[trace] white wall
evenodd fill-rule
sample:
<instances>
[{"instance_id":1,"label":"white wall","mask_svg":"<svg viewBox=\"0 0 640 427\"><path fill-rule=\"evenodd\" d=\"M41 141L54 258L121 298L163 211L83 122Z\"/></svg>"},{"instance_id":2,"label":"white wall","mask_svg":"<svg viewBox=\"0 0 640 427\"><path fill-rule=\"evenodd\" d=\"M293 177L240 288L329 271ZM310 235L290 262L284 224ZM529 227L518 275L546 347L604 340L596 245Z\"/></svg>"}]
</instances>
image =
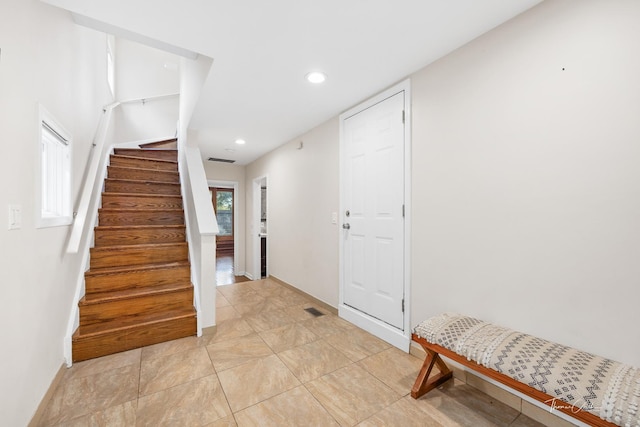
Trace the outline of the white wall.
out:
<instances>
[{"instance_id":1,"label":"white wall","mask_svg":"<svg viewBox=\"0 0 640 427\"><path fill-rule=\"evenodd\" d=\"M155 99L153 97L172 94L177 94L180 90L180 58L176 55L124 39L118 38L116 42L115 57L115 77L116 99L120 101L135 100L145 98L149 98L144 104L140 102L122 104L120 108L115 110L115 137L117 142L124 142L154 139L171 138L175 136L179 105L178 97Z\"/></svg>"},{"instance_id":2,"label":"white wall","mask_svg":"<svg viewBox=\"0 0 640 427\"><path fill-rule=\"evenodd\" d=\"M73 24L69 14L35 0L5 0L0 18L0 94L0 130L2 149L0 160L0 247L0 270L3 276L0 291L0 308L1 340L4 350L0 355L0 425L20 426L28 423L63 362L63 339L73 301L75 275L80 267L80 256L68 256L64 252L69 227L36 229L34 208L37 161L38 102L42 103L73 136L73 195L77 195L102 106L110 102L106 81L106 36ZM22 229L7 231L9 203L22 206Z\"/></svg>"},{"instance_id":3,"label":"white wall","mask_svg":"<svg viewBox=\"0 0 640 427\"><path fill-rule=\"evenodd\" d=\"M629 0L589 0L581 1L547 1L421 71L413 76L413 269L412 326L427 317L447 310L464 313L635 365L640 366L639 310L640 246L640 49L640 2Z\"/></svg>"},{"instance_id":4,"label":"white wall","mask_svg":"<svg viewBox=\"0 0 640 427\"><path fill-rule=\"evenodd\" d=\"M206 175L208 181L217 181L238 182L238 190L234 197L235 204L234 208L237 215L237 220L234 225L236 237L235 241L239 243L236 249L237 258L234 261L238 268L236 275L244 274L248 269L245 264L246 257L245 240L245 232L247 227L246 220L246 211L245 207L246 203L245 166L206 161L203 162Z\"/></svg>"},{"instance_id":5,"label":"white wall","mask_svg":"<svg viewBox=\"0 0 640 427\"><path fill-rule=\"evenodd\" d=\"M268 269L270 274L335 307L338 303L338 226L331 223L331 212L337 212L339 205L338 119L334 118L271 152L246 167L247 214L246 265L249 270L253 259L251 248L253 234L251 230L253 179L268 174ZM300 141L304 142L304 148L299 150Z\"/></svg>"}]
</instances>

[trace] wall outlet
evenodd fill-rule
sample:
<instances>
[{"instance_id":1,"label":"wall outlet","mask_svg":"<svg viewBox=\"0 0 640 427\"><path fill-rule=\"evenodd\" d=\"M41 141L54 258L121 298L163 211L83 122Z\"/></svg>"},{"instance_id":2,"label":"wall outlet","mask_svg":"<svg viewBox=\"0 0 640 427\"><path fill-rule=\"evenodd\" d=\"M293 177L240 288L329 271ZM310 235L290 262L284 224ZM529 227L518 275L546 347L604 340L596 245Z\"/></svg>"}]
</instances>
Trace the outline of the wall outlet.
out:
<instances>
[{"instance_id":1,"label":"wall outlet","mask_svg":"<svg viewBox=\"0 0 640 427\"><path fill-rule=\"evenodd\" d=\"M9 219L8 229L10 230L21 229L21 205L9 205L9 215L8 219Z\"/></svg>"}]
</instances>

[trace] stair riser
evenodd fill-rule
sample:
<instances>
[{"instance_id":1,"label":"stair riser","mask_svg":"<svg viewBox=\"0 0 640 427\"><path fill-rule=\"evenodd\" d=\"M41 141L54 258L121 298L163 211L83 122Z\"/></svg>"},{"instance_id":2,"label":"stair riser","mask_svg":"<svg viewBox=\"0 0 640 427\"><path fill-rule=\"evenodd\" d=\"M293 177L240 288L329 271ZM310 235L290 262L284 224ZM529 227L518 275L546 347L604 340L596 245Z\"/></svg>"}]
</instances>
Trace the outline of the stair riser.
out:
<instances>
[{"instance_id":1,"label":"stair riser","mask_svg":"<svg viewBox=\"0 0 640 427\"><path fill-rule=\"evenodd\" d=\"M163 243L177 243L184 242L186 238L185 228L171 227L156 229L126 229L120 230L108 229L104 230L99 227L95 229L95 246L114 246Z\"/></svg>"},{"instance_id":2,"label":"stair riser","mask_svg":"<svg viewBox=\"0 0 640 427\"><path fill-rule=\"evenodd\" d=\"M171 195L180 196L180 185L176 184L169 184L150 182L123 181L107 179L105 182L105 192L124 193L147 194L154 194Z\"/></svg>"},{"instance_id":3,"label":"stair riser","mask_svg":"<svg viewBox=\"0 0 640 427\"><path fill-rule=\"evenodd\" d=\"M135 247L115 250L102 250L97 247L91 249L90 265L92 269L123 266L177 262L186 261L188 258L188 252L186 244L167 247L151 247L139 248Z\"/></svg>"},{"instance_id":4,"label":"stair riser","mask_svg":"<svg viewBox=\"0 0 640 427\"><path fill-rule=\"evenodd\" d=\"M102 200L102 208L117 209L121 208L162 209L183 209L182 200L180 196L160 196L126 195L103 193Z\"/></svg>"},{"instance_id":5,"label":"stair riser","mask_svg":"<svg viewBox=\"0 0 640 427\"><path fill-rule=\"evenodd\" d=\"M111 332L100 336L82 337L74 337L73 342L72 360L77 362L142 347L176 339L196 335L197 322L195 315L192 317L182 318L151 325L144 325L119 332Z\"/></svg>"},{"instance_id":6,"label":"stair riser","mask_svg":"<svg viewBox=\"0 0 640 427\"><path fill-rule=\"evenodd\" d=\"M193 287L190 286L182 291L172 292L107 302L87 305L80 305L80 324L84 326L116 320L120 321L131 318L157 314L173 310L186 309L193 307Z\"/></svg>"},{"instance_id":7,"label":"stair riser","mask_svg":"<svg viewBox=\"0 0 640 427\"><path fill-rule=\"evenodd\" d=\"M135 288L141 288L173 284L183 284L190 283L190 269L189 265L172 268L163 268L148 270L136 270L124 272L99 274L96 275L90 274L85 275L85 282L86 294L105 292L110 292Z\"/></svg>"},{"instance_id":8,"label":"stair riser","mask_svg":"<svg viewBox=\"0 0 640 427\"><path fill-rule=\"evenodd\" d=\"M110 155L110 165L117 167L124 167L146 169L165 171L171 171L175 172L178 171L178 167L177 163L148 159Z\"/></svg>"},{"instance_id":9,"label":"stair riser","mask_svg":"<svg viewBox=\"0 0 640 427\"><path fill-rule=\"evenodd\" d=\"M160 182L179 183L179 175L175 172L170 172L149 170L130 168L113 167L109 166L107 177L114 179L121 179L136 180Z\"/></svg>"},{"instance_id":10,"label":"stair riser","mask_svg":"<svg viewBox=\"0 0 640 427\"><path fill-rule=\"evenodd\" d=\"M143 158L148 159L157 159L173 161L177 161L177 151L168 149L169 150L161 149L151 150L129 149L115 148L114 153L118 155Z\"/></svg>"},{"instance_id":11,"label":"stair riser","mask_svg":"<svg viewBox=\"0 0 640 427\"><path fill-rule=\"evenodd\" d=\"M144 225L184 225L184 216L183 211L146 211L142 210L138 211L101 211L99 213L99 225L104 226L121 226Z\"/></svg>"}]
</instances>

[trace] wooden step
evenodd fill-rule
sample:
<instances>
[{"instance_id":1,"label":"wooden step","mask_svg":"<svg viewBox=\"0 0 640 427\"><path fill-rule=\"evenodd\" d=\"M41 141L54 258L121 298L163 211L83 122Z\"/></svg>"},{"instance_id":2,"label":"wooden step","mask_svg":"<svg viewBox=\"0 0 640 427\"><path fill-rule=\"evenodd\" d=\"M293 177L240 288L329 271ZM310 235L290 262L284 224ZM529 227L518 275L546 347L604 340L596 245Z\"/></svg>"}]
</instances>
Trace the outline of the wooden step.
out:
<instances>
[{"instance_id":1,"label":"wooden step","mask_svg":"<svg viewBox=\"0 0 640 427\"><path fill-rule=\"evenodd\" d=\"M146 181L154 181L175 183L179 183L180 181L178 172L170 171L159 171L155 170L126 167L108 166L108 170L107 177L115 179L137 180Z\"/></svg>"},{"instance_id":2,"label":"wooden step","mask_svg":"<svg viewBox=\"0 0 640 427\"><path fill-rule=\"evenodd\" d=\"M130 245L98 247L91 248L90 257L90 263L91 269L128 266L148 264L158 264L184 261L188 260L188 247L186 242L181 243L175 243L144 245Z\"/></svg>"},{"instance_id":3,"label":"wooden step","mask_svg":"<svg viewBox=\"0 0 640 427\"><path fill-rule=\"evenodd\" d=\"M145 288L136 288L125 291L86 295L79 301L80 317L80 325L89 326L94 324L115 321L126 321L126 319L143 318L148 315L156 315L162 312L193 308L193 287L190 283L186 285L167 285Z\"/></svg>"},{"instance_id":4,"label":"wooden step","mask_svg":"<svg viewBox=\"0 0 640 427\"><path fill-rule=\"evenodd\" d=\"M186 261L171 263L155 264L140 266L131 266L104 268L85 271L85 284L86 294L123 291L125 290L176 284L189 284L191 279L190 264Z\"/></svg>"},{"instance_id":5,"label":"wooden step","mask_svg":"<svg viewBox=\"0 0 640 427\"><path fill-rule=\"evenodd\" d=\"M138 225L134 226L99 226L94 229L95 237L94 242L95 247L102 246L114 246L165 243L173 243L184 242L186 239L186 230L184 225Z\"/></svg>"},{"instance_id":6,"label":"wooden step","mask_svg":"<svg viewBox=\"0 0 640 427\"><path fill-rule=\"evenodd\" d=\"M143 158L150 159L159 159L164 160L177 161L178 152L174 149L147 149L125 148L117 148L114 150L114 154L123 156Z\"/></svg>"},{"instance_id":7,"label":"wooden step","mask_svg":"<svg viewBox=\"0 0 640 427\"><path fill-rule=\"evenodd\" d=\"M182 209L99 209L98 213L99 223L100 226L122 226L145 225L184 225L184 214Z\"/></svg>"},{"instance_id":8,"label":"wooden step","mask_svg":"<svg viewBox=\"0 0 640 427\"><path fill-rule=\"evenodd\" d=\"M177 138L173 138L171 139L165 140L148 143L140 144L139 147L146 150L149 149L177 149Z\"/></svg>"},{"instance_id":9,"label":"wooden step","mask_svg":"<svg viewBox=\"0 0 640 427\"><path fill-rule=\"evenodd\" d=\"M110 155L110 165L116 167L126 167L146 169L166 171L178 171L178 165L177 161L164 160L158 159L148 159L137 157L125 156L113 154L114 155Z\"/></svg>"},{"instance_id":10,"label":"wooden step","mask_svg":"<svg viewBox=\"0 0 640 427\"><path fill-rule=\"evenodd\" d=\"M180 189L180 184L173 183L155 182L132 180L124 180L107 178L105 181L105 191L107 192L156 195L160 194L177 196L181 194Z\"/></svg>"},{"instance_id":11,"label":"wooden step","mask_svg":"<svg viewBox=\"0 0 640 427\"><path fill-rule=\"evenodd\" d=\"M136 319L119 322L112 322L79 327L74 334L72 340L72 360L76 362L171 340L196 335L197 325L195 310L192 306L190 309L172 311L155 316L149 316L145 319Z\"/></svg>"},{"instance_id":12,"label":"wooden step","mask_svg":"<svg viewBox=\"0 0 640 427\"><path fill-rule=\"evenodd\" d=\"M113 193L105 192L102 196L102 208L130 208L153 209L183 209L182 197L175 195L163 195L161 194L155 195L120 193Z\"/></svg>"}]
</instances>

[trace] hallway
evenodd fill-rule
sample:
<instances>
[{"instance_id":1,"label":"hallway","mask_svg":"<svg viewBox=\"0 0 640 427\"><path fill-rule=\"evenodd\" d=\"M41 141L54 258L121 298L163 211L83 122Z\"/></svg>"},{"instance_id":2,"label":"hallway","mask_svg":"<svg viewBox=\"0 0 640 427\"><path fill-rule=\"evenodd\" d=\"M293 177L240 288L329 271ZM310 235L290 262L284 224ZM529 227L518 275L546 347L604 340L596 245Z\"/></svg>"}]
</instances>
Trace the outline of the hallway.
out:
<instances>
[{"instance_id":1,"label":"hallway","mask_svg":"<svg viewBox=\"0 0 640 427\"><path fill-rule=\"evenodd\" d=\"M249 279L245 276L235 276L234 261L233 255L216 255L216 285L218 286L227 285L249 281Z\"/></svg>"},{"instance_id":2,"label":"hallway","mask_svg":"<svg viewBox=\"0 0 640 427\"><path fill-rule=\"evenodd\" d=\"M459 380L452 381L416 401L408 394L422 363L421 359L398 350L335 315L332 311L275 281L267 279L220 287L217 292L217 328L213 334L176 340L74 364L72 368L65 370L61 381L37 426L77 426L100 425L136 426L356 426L427 426L542 427L542 425Z\"/></svg>"}]
</instances>

